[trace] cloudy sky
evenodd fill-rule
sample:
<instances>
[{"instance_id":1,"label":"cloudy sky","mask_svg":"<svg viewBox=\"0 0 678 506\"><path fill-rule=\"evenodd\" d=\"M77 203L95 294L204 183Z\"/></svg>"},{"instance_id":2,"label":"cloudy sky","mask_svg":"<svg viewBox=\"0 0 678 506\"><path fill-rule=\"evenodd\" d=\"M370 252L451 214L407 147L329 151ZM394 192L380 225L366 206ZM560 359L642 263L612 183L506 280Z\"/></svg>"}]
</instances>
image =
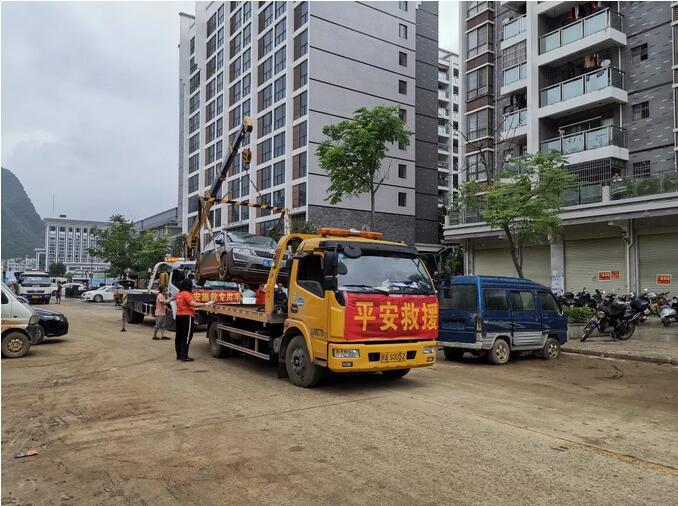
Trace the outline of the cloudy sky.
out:
<instances>
[{"instance_id":1,"label":"cloudy sky","mask_svg":"<svg viewBox=\"0 0 678 506\"><path fill-rule=\"evenodd\" d=\"M176 206L177 192L178 97L177 54L179 11L194 13L194 2L91 3L87 2L3 2L1 6L2 113L1 134L2 166L11 170L19 177L40 215L46 218L55 214L66 214L72 218L105 219L117 211L136 220ZM440 45L448 49L457 49L457 2L440 2Z\"/></svg>"}]
</instances>

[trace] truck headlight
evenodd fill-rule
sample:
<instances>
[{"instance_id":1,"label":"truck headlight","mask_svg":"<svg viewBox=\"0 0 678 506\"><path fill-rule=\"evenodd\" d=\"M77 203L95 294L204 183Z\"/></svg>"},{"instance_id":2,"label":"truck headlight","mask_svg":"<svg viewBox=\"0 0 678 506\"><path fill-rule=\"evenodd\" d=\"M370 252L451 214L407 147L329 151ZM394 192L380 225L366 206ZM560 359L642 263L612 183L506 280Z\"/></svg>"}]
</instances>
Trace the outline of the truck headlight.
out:
<instances>
[{"instance_id":1,"label":"truck headlight","mask_svg":"<svg viewBox=\"0 0 678 506\"><path fill-rule=\"evenodd\" d=\"M437 347L435 346L424 346L423 349L423 354L435 354L437 350Z\"/></svg>"},{"instance_id":2,"label":"truck headlight","mask_svg":"<svg viewBox=\"0 0 678 506\"><path fill-rule=\"evenodd\" d=\"M360 358L360 353L358 349L333 349L332 354L334 358L352 358L356 359Z\"/></svg>"},{"instance_id":3,"label":"truck headlight","mask_svg":"<svg viewBox=\"0 0 678 506\"><path fill-rule=\"evenodd\" d=\"M32 315L29 319L29 325L33 325L38 323L39 319L39 316L37 315Z\"/></svg>"}]
</instances>

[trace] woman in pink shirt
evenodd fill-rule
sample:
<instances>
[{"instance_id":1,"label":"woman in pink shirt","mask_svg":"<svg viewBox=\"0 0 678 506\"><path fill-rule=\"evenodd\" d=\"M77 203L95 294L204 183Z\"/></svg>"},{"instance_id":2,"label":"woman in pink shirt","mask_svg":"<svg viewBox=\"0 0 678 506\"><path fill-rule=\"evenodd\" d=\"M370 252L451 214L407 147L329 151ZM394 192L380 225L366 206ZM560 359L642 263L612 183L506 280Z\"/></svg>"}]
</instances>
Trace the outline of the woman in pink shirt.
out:
<instances>
[{"instance_id":1,"label":"woman in pink shirt","mask_svg":"<svg viewBox=\"0 0 678 506\"><path fill-rule=\"evenodd\" d=\"M166 305L168 301L166 294L167 290L165 286L160 286L158 294L156 298L154 315L156 319L154 329L153 340L168 340L171 339L163 334L166 327L166 314L167 310ZM160 329L162 337L160 338L156 335Z\"/></svg>"}]
</instances>

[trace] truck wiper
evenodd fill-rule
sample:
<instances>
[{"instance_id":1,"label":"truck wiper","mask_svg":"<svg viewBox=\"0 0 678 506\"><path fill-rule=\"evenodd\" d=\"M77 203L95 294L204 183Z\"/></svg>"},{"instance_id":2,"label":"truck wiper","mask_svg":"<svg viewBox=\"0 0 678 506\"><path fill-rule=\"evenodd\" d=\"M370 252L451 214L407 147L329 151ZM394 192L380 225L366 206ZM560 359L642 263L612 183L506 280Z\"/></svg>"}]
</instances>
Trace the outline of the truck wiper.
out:
<instances>
[{"instance_id":1,"label":"truck wiper","mask_svg":"<svg viewBox=\"0 0 678 506\"><path fill-rule=\"evenodd\" d=\"M384 289L379 288L368 285L360 284L348 284L346 285L342 285L342 288L346 288L351 287L361 288L365 290L369 290L389 295L389 291Z\"/></svg>"}]
</instances>

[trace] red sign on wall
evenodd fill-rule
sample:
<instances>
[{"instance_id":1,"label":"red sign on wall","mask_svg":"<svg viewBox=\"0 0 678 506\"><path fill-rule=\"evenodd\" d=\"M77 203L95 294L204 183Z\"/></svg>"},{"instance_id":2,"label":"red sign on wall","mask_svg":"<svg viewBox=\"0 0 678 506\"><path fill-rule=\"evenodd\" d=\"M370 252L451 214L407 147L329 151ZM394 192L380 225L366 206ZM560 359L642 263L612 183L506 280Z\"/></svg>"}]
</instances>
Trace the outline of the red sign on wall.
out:
<instances>
[{"instance_id":1,"label":"red sign on wall","mask_svg":"<svg viewBox=\"0 0 678 506\"><path fill-rule=\"evenodd\" d=\"M195 290L192 292L193 298L196 302L206 302L213 301L217 304L238 304L241 300L241 295L239 291L235 290Z\"/></svg>"},{"instance_id":2,"label":"red sign on wall","mask_svg":"<svg viewBox=\"0 0 678 506\"><path fill-rule=\"evenodd\" d=\"M620 280L621 278L620 271L618 270L615 270L611 271L611 279L614 280Z\"/></svg>"},{"instance_id":3,"label":"red sign on wall","mask_svg":"<svg viewBox=\"0 0 678 506\"><path fill-rule=\"evenodd\" d=\"M411 337L425 339L438 339L438 299L433 295L393 295L346 293L345 316L345 336L347 340L357 340L369 338L382 338Z\"/></svg>"},{"instance_id":4,"label":"red sign on wall","mask_svg":"<svg viewBox=\"0 0 678 506\"><path fill-rule=\"evenodd\" d=\"M670 274L657 274L656 277L656 284L659 285L671 285L672 281L672 275Z\"/></svg>"},{"instance_id":5,"label":"red sign on wall","mask_svg":"<svg viewBox=\"0 0 678 506\"><path fill-rule=\"evenodd\" d=\"M609 281L612 279L612 275L611 271L599 271L598 274L598 281Z\"/></svg>"}]
</instances>

